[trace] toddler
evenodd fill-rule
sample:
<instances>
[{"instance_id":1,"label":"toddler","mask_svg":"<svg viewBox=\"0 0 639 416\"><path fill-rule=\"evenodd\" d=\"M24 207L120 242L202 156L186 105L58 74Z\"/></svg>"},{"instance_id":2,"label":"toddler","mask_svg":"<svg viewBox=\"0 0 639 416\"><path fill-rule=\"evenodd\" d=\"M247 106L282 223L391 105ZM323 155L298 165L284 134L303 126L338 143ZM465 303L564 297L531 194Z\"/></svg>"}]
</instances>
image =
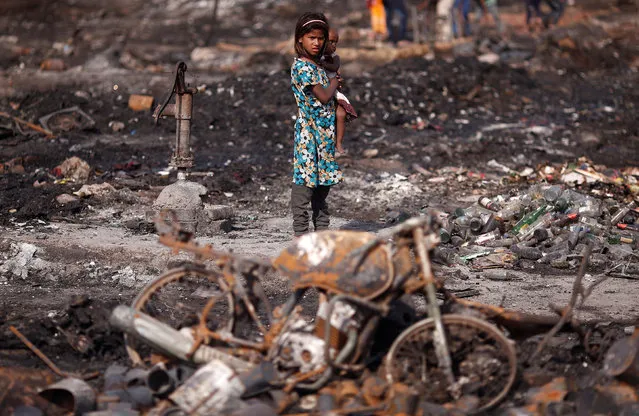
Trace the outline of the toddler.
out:
<instances>
[{"instance_id":1,"label":"toddler","mask_svg":"<svg viewBox=\"0 0 639 416\"><path fill-rule=\"evenodd\" d=\"M336 112L336 146L337 156L345 154L342 143L345 132L345 126L347 122L357 118L357 114L347 97L338 90L335 95L338 104ZM328 41L324 54L321 59L320 62L324 68L329 79L336 77L340 67L340 59L336 52L337 45L339 41L339 34L336 29L330 29Z\"/></svg>"}]
</instances>

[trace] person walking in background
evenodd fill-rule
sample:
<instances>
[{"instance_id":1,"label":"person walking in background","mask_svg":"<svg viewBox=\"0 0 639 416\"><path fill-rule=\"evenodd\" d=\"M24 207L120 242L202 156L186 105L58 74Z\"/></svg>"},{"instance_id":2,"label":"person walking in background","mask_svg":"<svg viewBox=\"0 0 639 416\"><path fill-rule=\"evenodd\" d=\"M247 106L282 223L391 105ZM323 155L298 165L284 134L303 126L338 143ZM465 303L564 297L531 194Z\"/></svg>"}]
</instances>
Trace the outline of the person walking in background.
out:
<instances>
[{"instance_id":1,"label":"person walking in background","mask_svg":"<svg viewBox=\"0 0 639 416\"><path fill-rule=\"evenodd\" d=\"M371 22L372 36L374 41L385 39L388 33L384 6L382 0L366 0L366 5L369 10L371 18Z\"/></svg>"},{"instance_id":2,"label":"person walking in background","mask_svg":"<svg viewBox=\"0 0 639 416\"><path fill-rule=\"evenodd\" d=\"M452 12L452 29L454 37L470 36L472 33L469 16L471 7L471 0L455 0L453 5Z\"/></svg>"},{"instance_id":3,"label":"person walking in background","mask_svg":"<svg viewBox=\"0 0 639 416\"><path fill-rule=\"evenodd\" d=\"M404 0L383 0L384 10L385 8L387 30L389 35L389 41L396 45L401 41L406 40L408 12ZM396 15L398 17L399 23L397 30L394 29L394 19Z\"/></svg>"},{"instance_id":4,"label":"person walking in background","mask_svg":"<svg viewBox=\"0 0 639 416\"><path fill-rule=\"evenodd\" d=\"M319 62L324 53L329 35L329 26L326 17L320 13L305 13L298 20L295 28L294 47L297 56L291 68L291 84L298 109L294 137L293 182L291 196L291 208L293 216L293 230L296 237L309 232L309 202L312 210L312 220L315 231L329 229L330 215L326 200L331 187L342 180L342 173L335 159L336 121L336 104L335 95L340 83L339 74L330 80Z\"/></svg>"},{"instance_id":5,"label":"person walking in background","mask_svg":"<svg viewBox=\"0 0 639 416\"><path fill-rule=\"evenodd\" d=\"M544 17L544 25L546 28L551 27L557 24L563 15L565 8L565 0L544 0L551 10L549 14Z\"/></svg>"},{"instance_id":6,"label":"person walking in background","mask_svg":"<svg viewBox=\"0 0 639 416\"><path fill-rule=\"evenodd\" d=\"M543 17L543 13L541 12L540 5L540 0L524 0L526 11L526 24L529 30L532 31L534 30L534 27L541 23Z\"/></svg>"},{"instance_id":7,"label":"person walking in background","mask_svg":"<svg viewBox=\"0 0 639 416\"><path fill-rule=\"evenodd\" d=\"M479 4L477 8L477 16L476 20L478 25L482 19L486 14L490 14L497 29L499 33L503 33L503 25L499 15L497 0L478 0Z\"/></svg>"},{"instance_id":8,"label":"person walking in background","mask_svg":"<svg viewBox=\"0 0 639 416\"><path fill-rule=\"evenodd\" d=\"M454 0L438 0L437 5L437 40L441 42L450 42L452 39L452 23L451 23L453 8Z\"/></svg>"}]
</instances>

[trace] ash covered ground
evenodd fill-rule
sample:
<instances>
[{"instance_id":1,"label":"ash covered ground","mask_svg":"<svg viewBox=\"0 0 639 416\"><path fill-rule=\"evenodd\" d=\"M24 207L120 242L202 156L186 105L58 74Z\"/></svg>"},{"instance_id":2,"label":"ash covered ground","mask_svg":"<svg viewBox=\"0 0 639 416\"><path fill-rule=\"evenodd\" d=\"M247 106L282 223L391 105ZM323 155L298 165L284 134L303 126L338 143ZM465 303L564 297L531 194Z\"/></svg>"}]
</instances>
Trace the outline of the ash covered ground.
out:
<instances>
[{"instance_id":1,"label":"ash covered ground","mask_svg":"<svg viewBox=\"0 0 639 416\"><path fill-rule=\"evenodd\" d=\"M151 2L8 1L0 19L0 111L31 123L54 111L77 106L95 122L90 127L59 132L50 138L8 117L0 118L0 204L1 248L0 361L1 365L42 366L7 329L14 324L64 368L72 370L103 369L110 361L126 361L120 335L107 328L108 311L116 304L129 302L143 284L184 259L161 247L146 214L162 188L176 179L165 175L175 136L175 123L167 119L155 126L150 111L133 112L128 104L130 94L148 94L161 103L172 84L175 62L187 61L186 81L200 90L194 100L192 139L196 174L190 178L208 187L207 202L233 206L236 214L231 232L202 239L222 248L252 255L274 256L291 241L292 229L288 210L295 103L290 89L291 37L296 16L318 4L311 2L221 1L218 20L213 20L210 2L155 1ZM639 166L638 93L639 38L637 9L633 2L577 1L558 28L531 34L524 27L520 2L503 2L502 15L509 28L502 39L490 25L479 28L477 35L434 50L427 45L373 46L367 37L368 16L361 2L352 0L325 3L327 16L343 30L339 51L344 61L345 92L361 116L347 127L345 142L348 154L340 159L347 180L330 194L334 227L374 231L432 207L447 212L472 204L479 196L516 195L535 183L557 181L562 166L587 162L601 172L618 172ZM486 280L470 269L442 268L441 273L449 287L479 289L481 301L535 313L549 313L548 304L566 304L577 268L557 269L521 259L511 268L522 277L515 281ZM636 280L609 280L583 309L584 318L632 323L638 318ZM78 197L61 204L56 197L78 191L83 184L55 177L55 167L75 155L90 165L88 184L108 183L116 189L106 196ZM586 358L577 347L567 353L557 344L558 357L548 354L541 366L557 374L577 371ZM575 188L622 203L633 195L629 184L593 182ZM72 348L63 332L88 335L94 342L90 354L82 354ZM283 299L288 292L284 278L275 275L266 288L274 298ZM60 71L46 70L46 60L64 63ZM542 177L548 166L555 174Z\"/></svg>"}]
</instances>

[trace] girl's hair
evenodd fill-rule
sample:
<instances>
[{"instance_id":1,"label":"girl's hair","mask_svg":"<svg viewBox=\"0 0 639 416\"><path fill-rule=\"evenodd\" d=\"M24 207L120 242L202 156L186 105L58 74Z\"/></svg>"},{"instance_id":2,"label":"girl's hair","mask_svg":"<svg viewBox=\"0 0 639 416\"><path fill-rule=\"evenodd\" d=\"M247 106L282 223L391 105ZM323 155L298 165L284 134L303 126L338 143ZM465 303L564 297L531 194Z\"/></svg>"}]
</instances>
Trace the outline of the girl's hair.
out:
<instances>
[{"instance_id":1,"label":"girl's hair","mask_svg":"<svg viewBox=\"0 0 639 416\"><path fill-rule=\"evenodd\" d=\"M300 41L304 35L316 29L323 30L325 41L317 57L308 57L312 59L319 59L324 53L327 44L329 28L328 20L323 13L314 13L306 12L298 19L295 30L294 45L295 51L298 57L307 56L307 53Z\"/></svg>"}]
</instances>

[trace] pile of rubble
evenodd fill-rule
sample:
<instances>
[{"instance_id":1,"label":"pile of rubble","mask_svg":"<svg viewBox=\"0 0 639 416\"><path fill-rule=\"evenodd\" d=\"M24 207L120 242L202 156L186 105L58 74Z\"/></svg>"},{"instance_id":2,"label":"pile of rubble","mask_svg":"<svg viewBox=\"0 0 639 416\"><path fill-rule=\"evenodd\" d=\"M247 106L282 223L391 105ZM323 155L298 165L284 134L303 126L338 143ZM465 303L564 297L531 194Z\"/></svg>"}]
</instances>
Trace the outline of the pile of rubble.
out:
<instances>
[{"instance_id":1,"label":"pile of rubble","mask_svg":"<svg viewBox=\"0 0 639 416\"><path fill-rule=\"evenodd\" d=\"M639 329L581 325L573 311L584 304L598 282L587 287L582 283L594 244L588 243L581 256L570 302L553 316L532 315L457 298L435 278L429 256L437 254L439 236L484 243L513 239L512 256L520 256L537 247L521 244L534 238L543 243L536 230L552 232L549 203L565 217L571 206L593 220L594 201L572 191L563 192L556 186L534 188L540 195L531 198L530 207L503 238L488 238L498 227L484 233L476 231L492 222L505 221L506 207L522 206L523 196L503 201L480 199L483 209L501 214L471 216L478 208L456 213L452 228L441 225L436 212L409 219L377 235L354 231L326 231L304 235L272 261L232 254L192 241L193 234L178 226L176 213L163 212L156 225L163 245L195 254L195 262L170 270L147 284L130 306L118 305L111 314L110 325L125 333L125 343L132 367L114 363L102 374L70 374L62 371L13 326L10 330L62 379L43 388L36 397L32 386L52 378L8 371L0 374L14 394L19 386L25 399L13 409L16 414L56 414L60 412L88 415L187 415L366 414L447 415L484 414L497 405L504 415L578 414L588 408L599 413L632 415L638 408ZM555 355L558 343L564 343L568 335L573 346L581 348L588 377L554 376L538 366ZM289 277L292 293L285 303L272 309L260 282L272 270ZM613 219L628 225L636 213L632 202L612 213ZM77 351L86 352L92 347L91 338L69 334L68 339ZM406 295L426 297L426 313L419 313ZM319 293L315 314L309 314L309 290ZM577 222L576 234L587 239L593 229ZM92 386L85 381L101 375L101 384ZM469 254L465 260L481 257Z\"/></svg>"}]
</instances>

